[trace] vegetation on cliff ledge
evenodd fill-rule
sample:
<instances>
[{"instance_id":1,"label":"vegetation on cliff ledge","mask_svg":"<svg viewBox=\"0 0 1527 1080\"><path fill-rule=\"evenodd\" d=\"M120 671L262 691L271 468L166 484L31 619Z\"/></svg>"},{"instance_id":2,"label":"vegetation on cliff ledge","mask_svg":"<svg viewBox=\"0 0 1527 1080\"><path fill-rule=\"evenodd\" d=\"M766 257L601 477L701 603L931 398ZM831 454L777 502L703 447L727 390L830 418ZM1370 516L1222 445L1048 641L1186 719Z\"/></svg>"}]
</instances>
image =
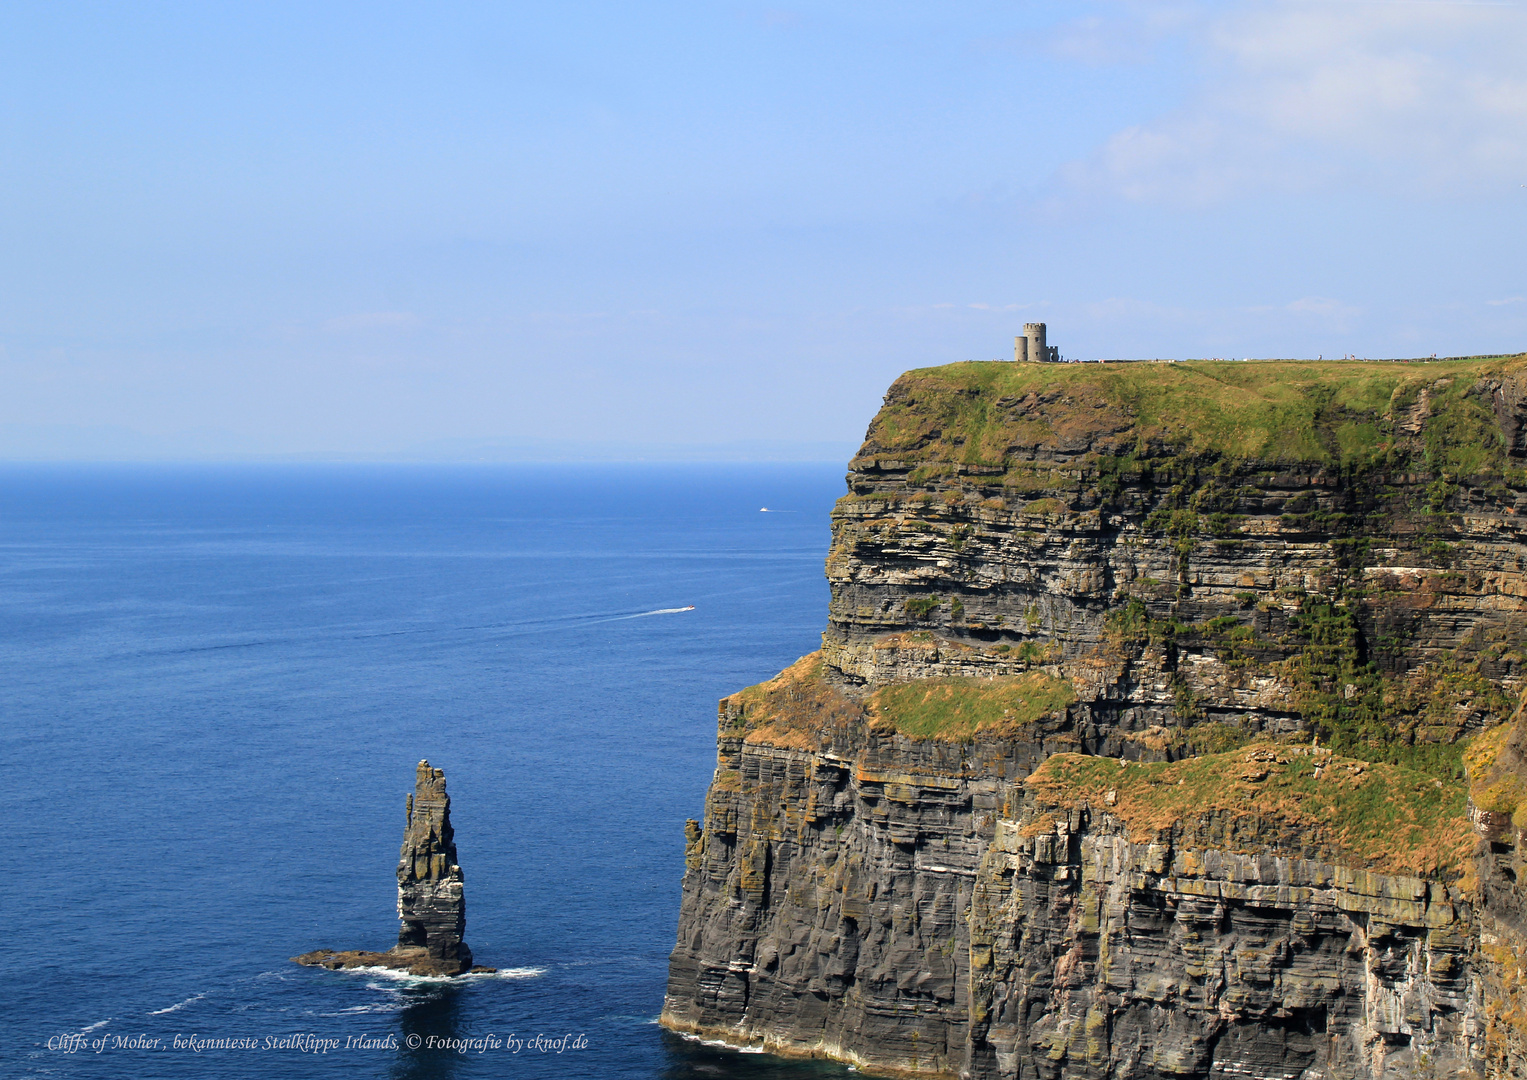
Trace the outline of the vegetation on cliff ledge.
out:
<instances>
[{"instance_id":1,"label":"vegetation on cliff ledge","mask_svg":"<svg viewBox=\"0 0 1527 1080\"><path fill-rule=\"evenodd\" d=\"M1016 734L1045 717L1063 712L1077 698L1071 683L1038 669L1020 675L994 678L935 678L895 684L878 689L868 700L869 710L877 726L914 738L964 741L981 734L995 737Z\"/></svg>"},{"instance_id":2,"label":"vegetation on cliff ledge","mask_svg":"<svg viewBox=\"0 0 1527 1080\"><path fill-rule=\"evenodd\" d=\"M919 464L919 478L935 478L942 463L999 472L1045 448L1066 453L1091 453L1126 471L1136 457L1162 453L1289 465L1365 467L1391 460L1398 449L1407 462L1418 458L1433 471L1472 476L1499 466L1502 449L1488 394L1479 393L1482 379L1527 377L1527 353L1520 356L1420 362L1296 361L1257 362L1187 361L1178 363L1062 364L975 362L912 370L897 380L869 431L860 459L883 457ZM1412 448L1404 437L1419 420L1425 420L1425 433Z\"/></svg>"},{"instance_id":3,"label":"vegetation on cliff ledge","mask_svg":"<svg viewBox=\"0 0 1527 1080\"><path fill-rule=\"evenodd\" d=\"M1294 702L1315 739L1337 753L1364 760L1399 765L1450 781L1464 780L1464 741L1471 716L1509 716L1514 698L1480 671L1484 659L1504 667L1521 661L1514 642L1493 642L1472 659L1462 661L1453 653L1443 654L1404 674L1382 672L1364 643L1358 617L1369 597L1360 580L1338 582L1337 599L1294 589L1265 604L1288 615L1286 629L1278 633L1260 633L1244 619L1226 615L1199 622L1151 617L1144 602L1133 598L1107 613L1107 642L1115 655L1145 645L1208 650L1235 671L1257 666L1280 675L1294 691ZM1180 718L1196 719L1197 707L1184 683L1174 682Z\"/></svg>"},{"instance_id":4,"label":"vegetation on cliff ledge","mask_svg":"<svg viewBox=\"0 0 1527 1080\"><path fill-rule=\"evenodd\" d=\"M820 652L814 652L799 659L770 680L747 688L724 699L720 702L723 733L741 737L747 742L799 749L811 749L821 745L834 728L862 722L864 710L823 677L823 664Z\"/></svg>"},{"instance_id":5,"label":"vegetation on cliff ledge","mask_svg":"<svg viewBox=\"0 0 1527 1080\"><path fill-rule=\"evenodd\" d=\"M1430 878L1455 879L1463 875L1476 843L1465 813L1466 788L1399 766L1360 761L1309 747L1263 742L1228 753L1203 755L1175 762L1143 764L1077 754L1052 755L1025 783L1039 805L1070 809L1084 803L1126 822L1135 842L1154 842L1174 829L1190 830L1199 822L1216 819L1229 825L1216 839L1225 850L1259 851L1275 838L1286 851L1304 850L1313 858Z\"/></svg>"},{"instance_id":6,"label":"vegetation on cliff ledge","mask_svg":"<svg viewBox=\"0 0 1527 1080\"><path fill-rule=\"evenodd\" d=\"M1499 725L1471 739L1464 755L1470 782L1470 799L1479 810L1511 816L1515 825L1527 824L1519 812L1527 808L1527 707L1518 710L1514 722Z\"/></svg>"},{"instance_id":7,"label":"vegetation on cliff ledge","mask_svg":"<svg viewBox=\"0 0 1527 1080\"><path fill-rule=\"evenodd\" d=\"M1455 879L1463 873L1476 841L1465 812L1467 787L1401 766L1350 758L1323 748L1263 741L1228 752L1204 754L1173 762L1144 763L1072 753L1053 754L1025 783L1039 805L1063 810L1085 804L1125 821L1137 842L1153 842L1170 832L1216 818L1222 830L1213 838L1225 850L1259 851L1271 845L1324 860L1431 878ZM1039 670L1003 679L923 679L882 688L859 704L824 678L821 655L813 652L771 679L722 700L724 722L747 742L799 749L819 749L838 726L867 724L872 729L918 739L952 741L1032 735L1025 729L1061 712L1075 697L1070 685ZM1497 776L1486 767L1498 757L1502 735L1482 744L1474 797L1490 792L1514 807L1521 794L1517 772Z\"/></svg>"},{"instance_id":8,"label":"vegetation on cliff ledge","mask_svg":"<svg viewBox=\"0 0 1527 1080\"><path fill-rule=\"evenodd\" d=\"M1040 670L1000 678L942 678L919 680L882 687L862 702L854 702L824 677L821 653L813 653L801 658L774 678L722 700L722 711L734 731L749 742L803 749L815 747L835 727L848 723L865 723L880 731L892 731L914 739L961 742L983 737L1013 737L1045 718L1062 713L1077 697L1071 683Z\"/></svg>"}]
</instances>

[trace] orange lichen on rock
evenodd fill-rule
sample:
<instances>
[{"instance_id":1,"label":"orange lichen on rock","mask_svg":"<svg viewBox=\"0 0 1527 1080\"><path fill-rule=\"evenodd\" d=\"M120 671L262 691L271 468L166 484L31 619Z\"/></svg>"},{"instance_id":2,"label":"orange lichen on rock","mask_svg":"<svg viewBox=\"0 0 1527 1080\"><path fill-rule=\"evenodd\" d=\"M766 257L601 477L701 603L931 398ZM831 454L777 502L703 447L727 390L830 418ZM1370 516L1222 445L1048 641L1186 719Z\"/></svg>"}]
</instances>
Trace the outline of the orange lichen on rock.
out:
<instances>
[{"instance_id":1,"label":"orange lichen on rock","mask_svg":"<svg viewBox=\"0 0 1527 1080\"><path fill-rule=\"evenodd\" d=\"M745 743L770 745L790 749L809 749L818 747L827 731L835 726L863 722L863 708L851 700L838 688L823 678L821 653L814 652L799 659L772 679L729 696L721 701L722 727L742 736Z\"/></svg>"}]
</instances>

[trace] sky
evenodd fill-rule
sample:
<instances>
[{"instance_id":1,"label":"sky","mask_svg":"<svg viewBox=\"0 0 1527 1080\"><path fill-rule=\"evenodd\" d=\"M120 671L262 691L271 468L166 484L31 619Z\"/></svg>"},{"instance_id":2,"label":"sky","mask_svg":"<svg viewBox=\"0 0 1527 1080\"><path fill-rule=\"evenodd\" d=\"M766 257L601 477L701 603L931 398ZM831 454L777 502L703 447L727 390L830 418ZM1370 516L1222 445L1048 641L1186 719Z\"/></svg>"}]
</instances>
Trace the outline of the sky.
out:
<instances>
[{"instance_id":1,"label":"sky","mask_svg":"<svg viewBox=\"0 0 1527 1080\"><path fill-rule=\"evenodd\" d=\"M911 367L1009 357L1023 322L1042 321L1066 358L1470 355L1527 350L1527 2L1159 2L593 3L81 3L11 1L0 16L0 459L846 460L894 377Z\"/></svg>"}]
</instances>

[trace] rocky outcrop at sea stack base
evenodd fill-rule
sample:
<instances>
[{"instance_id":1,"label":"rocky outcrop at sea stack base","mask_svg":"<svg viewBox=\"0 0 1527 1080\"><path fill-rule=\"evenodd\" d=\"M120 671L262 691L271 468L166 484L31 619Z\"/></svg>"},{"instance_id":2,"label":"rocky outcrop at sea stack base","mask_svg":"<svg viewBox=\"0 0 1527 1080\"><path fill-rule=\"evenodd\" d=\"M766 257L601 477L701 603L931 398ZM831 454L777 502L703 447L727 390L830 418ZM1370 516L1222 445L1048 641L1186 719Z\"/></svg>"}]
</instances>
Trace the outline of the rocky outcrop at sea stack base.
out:
<instances>
[{"instance_id":1,"label":"rocky outcrop at sea stack base","mask_svg":"<svg viewBox=\"0 0 1527 1080\"><path fill-rule=\"evenodd\" d=\"M407 820L398 869L398 914L402 924L397 945L386 952L318 950L293 958L297 963L333 969L383 967L423 976L452 976L470 972L491 973L496 969L473 966L471 949L464 943L465 911L463 876L457 858L444 772L421 759L417 768L416 788L406 803Z\"/></svg>"}]
</instances>

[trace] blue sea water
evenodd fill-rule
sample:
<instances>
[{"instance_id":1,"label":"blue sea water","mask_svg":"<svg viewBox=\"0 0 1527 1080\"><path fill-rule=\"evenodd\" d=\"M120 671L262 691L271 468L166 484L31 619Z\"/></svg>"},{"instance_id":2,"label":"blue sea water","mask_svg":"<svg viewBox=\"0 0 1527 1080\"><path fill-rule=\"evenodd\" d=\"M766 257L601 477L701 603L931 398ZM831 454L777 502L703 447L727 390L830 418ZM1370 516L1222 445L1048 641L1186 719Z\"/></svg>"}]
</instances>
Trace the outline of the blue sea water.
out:
<instances>
[{"instance_id":1,"label":"blue sea water","mask_svg":"<svg viewBox=\"0 0 1527 1080\"><path fill-rule=\"evenodd\" d=\"M697 817L714 763L715 701L816 648L824 621L828 508L843 488L840 467L14 467L0 472L0 737L5 863L1 892L0 1075L66 1077L694 1078L844 1076L845 1069L695 1045L656 1027L678 908L685 817ZM445 983L303 968L287 958L317 947L386 949L396 938L394 867L417 760L446 769L468 904L467 938L479 961L506 973ZM192 1039L252 1041L252 1049L176 1048ZM431 1047L429 1040L477 1041L468 1051Z\"/></svg>"}]
</instances>

